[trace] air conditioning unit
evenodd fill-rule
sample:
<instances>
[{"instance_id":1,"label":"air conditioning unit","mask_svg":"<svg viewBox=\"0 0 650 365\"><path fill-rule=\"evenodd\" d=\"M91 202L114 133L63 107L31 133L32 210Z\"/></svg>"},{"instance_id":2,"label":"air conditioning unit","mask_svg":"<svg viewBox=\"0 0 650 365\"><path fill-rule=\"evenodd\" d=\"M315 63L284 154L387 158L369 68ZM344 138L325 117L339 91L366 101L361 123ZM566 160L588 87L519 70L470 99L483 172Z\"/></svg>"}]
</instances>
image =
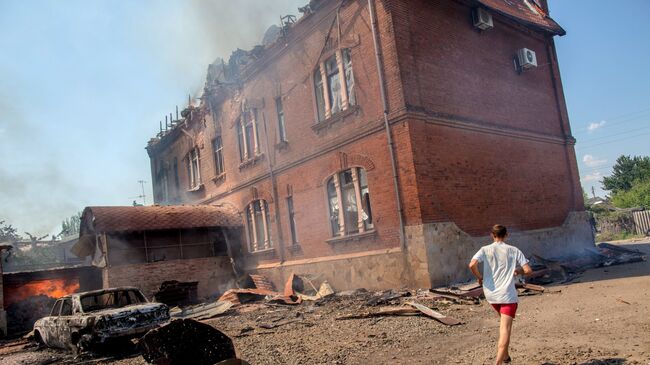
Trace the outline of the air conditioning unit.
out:
<instances>
[{"instance_id":1,"label":"air conditioning unit","mask_svg":"<svg viewBox=\"0 0 650 365\"><path fill-rule=\"evenodd\" d=\"M531 50L526 48L521 48L523 49L519 49L517 54L518 66L522 69L528 69L532 68L537 67L537 61L535 52Z\"/></svg>"},{"instance_id":2,"label":"air conditioning unit","mask_svg":"<svg viewBox=\"0 0 650 365\"><path fill-rule=\"evenodd\" d=\"M487 30L493 28L493 22L491 14L486 10L482 8L475 8L473 12L473 22L475 27L482 30Z\"/></svg>"}]
</instances>

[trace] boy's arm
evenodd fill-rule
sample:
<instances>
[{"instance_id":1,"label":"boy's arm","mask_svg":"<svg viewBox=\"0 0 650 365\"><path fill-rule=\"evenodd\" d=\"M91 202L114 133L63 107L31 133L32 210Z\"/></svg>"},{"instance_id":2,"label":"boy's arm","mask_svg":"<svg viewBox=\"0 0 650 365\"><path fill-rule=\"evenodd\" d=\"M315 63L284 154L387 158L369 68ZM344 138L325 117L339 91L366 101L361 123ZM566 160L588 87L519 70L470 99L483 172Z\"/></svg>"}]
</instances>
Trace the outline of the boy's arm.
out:
<instances>
[{"instance_id":1,"label":"boy's arm","mask_svg":"<svg viewBox=\"0 0 650 365\"><path fill-rule=\"evenodd\" d=\"M522 266L515 269L515 275L521 275L528 276L532 274L532 269L528 263L527 263L523 265Z\"/></svg>"},{"instance_id":2,"label":"boy's arm","mask_svg":"<svg viewBox=\"0 0 650 365\"><path fill-rule=\"evenodd\" d=\"M469 264L469 267L472 272L477 279L480 286L483 282L483 278L482 275L478 269L478 260L474 259L472 259Z\"/></svg>"}]
</instances>

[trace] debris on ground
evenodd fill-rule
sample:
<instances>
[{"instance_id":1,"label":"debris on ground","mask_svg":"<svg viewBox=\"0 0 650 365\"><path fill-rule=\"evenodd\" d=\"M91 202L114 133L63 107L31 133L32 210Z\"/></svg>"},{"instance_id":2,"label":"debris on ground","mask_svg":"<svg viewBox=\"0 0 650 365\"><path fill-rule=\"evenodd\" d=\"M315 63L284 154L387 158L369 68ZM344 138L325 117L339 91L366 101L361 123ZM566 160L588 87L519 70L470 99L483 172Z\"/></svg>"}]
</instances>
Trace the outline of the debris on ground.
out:
<instances>
[{"instance_id":1,"label":"debris on ground","mask_svg":"<svg viewBox=\"0 0 650 365\"><path fill-rule=\"evenodd\" d=\"M575 280L579 275L588 269L630 263L645 261L647 259L642 252L603 242L598 244L595 249L584 249L584 254L579 257L565 261L559 261L547 259L537 255L532 255L531 265L533 269L533 274L528 278L528 282L534 284L548 284L559 281L565 283Z\"/></svg>"},{"instance_id":2,"label":"debris on ground","mask_svg":"<svg viewBox=\"0 0 650 365\"><path fill-rule=\"evenodd\" d=\"M148 332L138 343L143 357L148 363L169 365L180 364L211 365L222 361L236 358L235 348L231 339L220 331L209 325L190 319L176 319L166 325Z\"/></svg>"}]
</instances>

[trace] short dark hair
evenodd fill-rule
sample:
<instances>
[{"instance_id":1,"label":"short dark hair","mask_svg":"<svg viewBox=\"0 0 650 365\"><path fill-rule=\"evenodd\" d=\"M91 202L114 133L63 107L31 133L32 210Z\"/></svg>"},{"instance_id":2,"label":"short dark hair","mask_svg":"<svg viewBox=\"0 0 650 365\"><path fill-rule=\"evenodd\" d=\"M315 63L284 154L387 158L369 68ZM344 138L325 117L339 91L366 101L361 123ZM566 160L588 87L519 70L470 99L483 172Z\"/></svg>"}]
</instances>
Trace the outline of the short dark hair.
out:
<instances>
[{"instance_id":1,"label":"short dark hair","mask_svg":"<svg viewBox=\"0 0 650 365\"><path fill-rule=\"evenodd\" d=\"M507 229L505 226L497 224L492 227L492 234L497 238L505 238L505 237L507 234Z\"/></svg>"}]
</instances>

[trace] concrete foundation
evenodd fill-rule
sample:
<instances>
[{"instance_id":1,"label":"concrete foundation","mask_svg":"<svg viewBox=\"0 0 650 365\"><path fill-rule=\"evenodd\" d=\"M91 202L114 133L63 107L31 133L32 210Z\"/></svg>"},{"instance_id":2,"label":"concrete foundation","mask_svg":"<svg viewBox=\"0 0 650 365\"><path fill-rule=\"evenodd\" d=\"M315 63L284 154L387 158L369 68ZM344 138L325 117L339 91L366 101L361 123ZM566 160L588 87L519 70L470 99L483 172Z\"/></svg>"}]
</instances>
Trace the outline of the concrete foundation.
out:
<instances>
[{"instance_id":1,"label":"concrete foundation","mask_svg":"<svg viewBox=\"0 0 650 365\"><path fill-rule=\"evenodd\" d=\"M492 239L489 235L477 237L472 237L458 228L453 222L443 222L407 227L407 234L409 245L409 256L414 272L414 281L419 286L423 286L428 281L429 286L445 285L462 280L471 278L471 274L467 268L468 263L481 246L492 243ZM544 229L525 231L509 231L508 243L521 249L527 257L536 254L545 258L554 259L583 255L586 248L595 246L588 214L584 212L570 212L562 226Z\"/></svg>"},{"instance_id":2,"label":"concrete foundation","mask_svg":"<svg viewBox=\"0 0 650 365\"><path fill-rule=\"evenodd\" d=\"M467 265L476 251L482 246L493 242L490 236L473 237L459 229L454 223L444 222L406 227L406 233L408 249L405 253L399 248L307 260L288 261L282 264L261 265L254 268L248 268L247 272L265 275L281 289L291 273L318 275L329 282L336 291L360 288L375 290L406 287L423 288L449 284L471 278ZM558 258L582 255L585 248L593 247L593 238L588 215L584 212L571 212L561 226L536 230L510 232L508 243L520 248L528 258L534 253L546 258Z\"/></svg>"}]
</instances>

